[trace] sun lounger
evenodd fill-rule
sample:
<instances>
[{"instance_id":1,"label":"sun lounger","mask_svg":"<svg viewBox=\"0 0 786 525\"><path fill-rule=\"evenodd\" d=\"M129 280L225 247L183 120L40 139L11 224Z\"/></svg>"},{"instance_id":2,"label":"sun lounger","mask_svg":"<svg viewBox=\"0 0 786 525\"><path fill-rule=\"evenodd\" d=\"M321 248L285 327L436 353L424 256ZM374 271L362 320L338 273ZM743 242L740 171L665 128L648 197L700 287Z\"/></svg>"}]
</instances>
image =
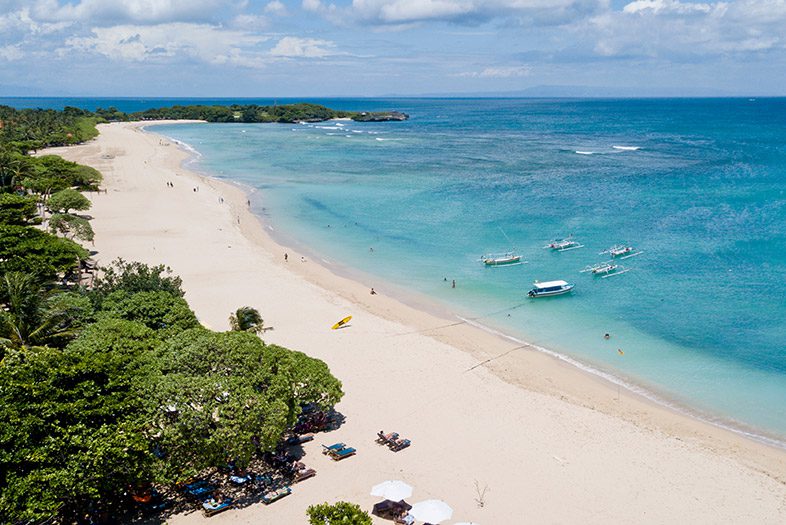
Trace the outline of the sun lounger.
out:
<instances>
[{"instance_id":1,"label":"sun lounger","mask_svg":"<svg viewBox=\"0 0 786 525\"><path fill-rule=\"evenodd\" d=\"M315 476L317 472L311 468L302 470L296 471L293 478L294 482L299 482L310 478Z\"/></svg>"},{"instance_id":2,"label":"sun lounger","mask_svg":"<svg viewBox=\"0 0 786 525\"><path fill-rule=\"evenodd\" d=\"M382 445L388 445L391 440L395 440L399 437L398 433L394 433L384 434L383 431L378 431L376 442Z\"/></svg>"},{"instance_id":3,"label":"sun lounger","mask_svg":"<svg viewBox=\"0 0 786 525\"><path fill-rule=\"evenodd\" d=\"M336 461L349 457L356 454L356 449L350 447L344 448L337 450L330 450L328 453L331 458Z\"/></svg>"},{"instance_id":4,"label":"sun lounger","mask_svg":"<svg viewBox=\"0 0 786 525\"><path fill-rule=\"evenodd\" d=\"M397 452L406 448L411 445L411 441L408 439L401 439L399 440L393 440L388 443L390 450Z\"/></svg>"},{"instance_id":5,"label":"sun lounger","mask_svg":"<svg viewBox=\"0 0 786 525\"><path fill-rule=\"evenodd\" d=\"M346 447L347 446L343 443L335 443L335 444L328 446L322 445L323 449L323 453L326 454L330 453L332 451L340 450Z\"/></svg>"},{"instance_id":6,"label":"sun lounger","mask_svg":"<svg viewBox=\"0 0 786 525\"><path fill-rule=\"evenodd\" d=\"M276 501L292 493L290 486L283 486L263 493L261 497L262 500L266 505Z\"/></svg>"},{"instance_id":7,"label":"sun lounger","mask_svg":"<svg viewBox=\"0 0 786 525\"><path fill-rule=\"evenodd\" d=\"M219 502L211 498L202 503L203 512L206 517L210 517L226 510L233 506L233 498L227 498L220 502Z\"/></svg>"},{"instance_id":8,"label":"sun lounger","mask_svg":"<svg viewBox=\"0 0 786 525\"><path fill-rule=\"evenodd\" d=\"M215 491L216 487L212 485L206 480L200 480L184 485L182 488L183 492L188 496L198 499L204 499Z\"/></svg>"}]
</instances>

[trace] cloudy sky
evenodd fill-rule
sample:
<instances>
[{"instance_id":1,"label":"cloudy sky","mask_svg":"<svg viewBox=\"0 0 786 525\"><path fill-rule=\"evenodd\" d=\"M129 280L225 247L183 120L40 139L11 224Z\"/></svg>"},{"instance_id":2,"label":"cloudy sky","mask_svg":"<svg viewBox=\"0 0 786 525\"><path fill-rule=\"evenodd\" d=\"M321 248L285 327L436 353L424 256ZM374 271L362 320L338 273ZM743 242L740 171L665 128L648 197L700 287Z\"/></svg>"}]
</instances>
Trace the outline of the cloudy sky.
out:
<instances>
[{"instance_id":1,"label":"cloudy sky","mask_svg":"<svg viewBox=\"0 0 786 525\"><path fill-rule=\"evenodd\" d=\"M0 0L0 93L5 95L166 96L371 96L522 91L535 86L566 86L615 87L627 93L786 95L786 0L693 1L689 0L125 0Z\"/></svg>"}]
</instances>

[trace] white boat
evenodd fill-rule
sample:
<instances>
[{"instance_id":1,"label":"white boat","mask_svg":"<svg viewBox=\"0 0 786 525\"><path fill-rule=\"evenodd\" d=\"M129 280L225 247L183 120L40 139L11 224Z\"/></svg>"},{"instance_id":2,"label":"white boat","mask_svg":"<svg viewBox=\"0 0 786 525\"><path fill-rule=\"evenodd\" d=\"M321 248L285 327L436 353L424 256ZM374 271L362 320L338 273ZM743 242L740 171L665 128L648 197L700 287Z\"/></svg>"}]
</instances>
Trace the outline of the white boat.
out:
<instances>
[{"instance_id":1,"label":"white boat","mask_svg":"<svg viewBox=\"0 0 786 525\"><path fill-rule=\"evenodd\" d=\"M603 255L609 255L613 258L625 259L639 255L643 253L642 251L637 251L633 246L622 244L617 244L598 254Z\"/></svg>"},{"instance_id":2,"label":"white boat","mask_svg":"<svg viewBox=\"0 0 786 525\"><path fill-rule=\"evenodd\" d=\"M487 266L507 266L526 263L528 261L521 261L521 256L512 252L508 252L501 254L490 254L482 256L483 263Z\"/></svg>"},{"instance_id":3,"label":"white boat","mask_svg":"<svg viewBox=\"0 0 786 525\"><path fill-rule=\"evenodd\" d=\"M541 282L533 282L533 288L528 292L528 296L532 298L545 297L559 295L568 293L576 286L573 284L560 279L555 281Z\"/></svg>"},{"instance_id":4,"label":"white boat","mask_svg":"<svg viewBox=\"0 0 786 525\"><path fill-rule=\"evenodd\" d=\"M546 248L561 252L585 247L577 241L573 240L572 236L567 238L555 240L543 247Z\"/></svg>"},{"instance_id":5,"label":"white boat","mask_svg":"<svg viewBox=\"0 0 786 525\"><path fill-rule=\"evenodd\" d=\"M607 261L597 264L588 266L579 272L584 273L588 273L605 278L616 275L620 275L629 271L629 269L612 261Z\"/></svg>"}]
</instances>

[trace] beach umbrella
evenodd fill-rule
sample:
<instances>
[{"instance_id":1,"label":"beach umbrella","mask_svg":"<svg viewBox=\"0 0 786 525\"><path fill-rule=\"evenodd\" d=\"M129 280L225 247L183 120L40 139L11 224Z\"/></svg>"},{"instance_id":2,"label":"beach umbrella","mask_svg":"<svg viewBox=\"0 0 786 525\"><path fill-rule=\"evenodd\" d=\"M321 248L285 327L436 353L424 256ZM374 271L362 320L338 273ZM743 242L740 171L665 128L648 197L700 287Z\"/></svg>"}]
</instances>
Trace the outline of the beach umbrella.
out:
<instances>
[{"instance_id":1,"label":"beach umbrella","mask_svg":"<svg viewBox=\"0 0 786 525\"><path fill-rule=\"evenodd\" d=\"M388 480L376 485L372 488L371 495L381 497L393 501L399 501L408 498L412 495L413 488L404 482L396 480Z\"/></svg>"},{"instance_id":2,"label":"beach umbrella","mask_svg":"<svg viewBox=\"0 0 786 525\"><path fill-rule=\"evenodd\" d=\"M442 501L438 500L426 500L413 505L409 512L416 520L436 524L451 518L453 512L452 508Z\"/></svg>"}]
</instances>

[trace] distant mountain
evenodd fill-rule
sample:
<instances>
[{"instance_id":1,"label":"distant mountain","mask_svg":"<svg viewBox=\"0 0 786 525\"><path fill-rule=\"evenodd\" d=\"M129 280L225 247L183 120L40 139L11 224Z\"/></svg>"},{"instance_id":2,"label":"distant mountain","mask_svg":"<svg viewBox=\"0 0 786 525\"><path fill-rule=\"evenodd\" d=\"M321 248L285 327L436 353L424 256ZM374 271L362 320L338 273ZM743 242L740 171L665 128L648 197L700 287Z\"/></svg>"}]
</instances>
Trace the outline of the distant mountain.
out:
<instances>
[{"instance_id":1,"label":"distant mountain","mask_svg":"<svg viewBox=\"0 0 786 525\"><path fill-rule=\"evenodd\" d=\"M508 97L581 98L640 98L663 97L716 97L737 96L741 95L715 88L697 87L649 87L645 88L612 86L577 86L555 85L541 85L513 91L454 92L429 93L419 95L426 97ZM411 97L415 95L402 95Z\"/></svg>"}]
</instances>

